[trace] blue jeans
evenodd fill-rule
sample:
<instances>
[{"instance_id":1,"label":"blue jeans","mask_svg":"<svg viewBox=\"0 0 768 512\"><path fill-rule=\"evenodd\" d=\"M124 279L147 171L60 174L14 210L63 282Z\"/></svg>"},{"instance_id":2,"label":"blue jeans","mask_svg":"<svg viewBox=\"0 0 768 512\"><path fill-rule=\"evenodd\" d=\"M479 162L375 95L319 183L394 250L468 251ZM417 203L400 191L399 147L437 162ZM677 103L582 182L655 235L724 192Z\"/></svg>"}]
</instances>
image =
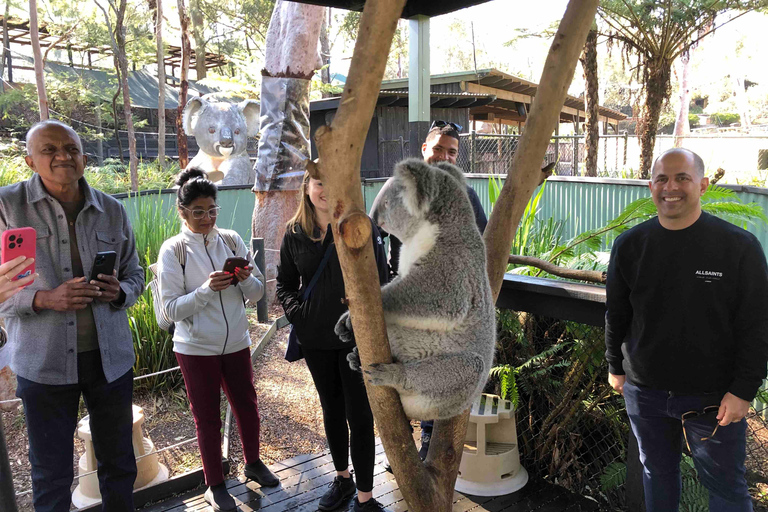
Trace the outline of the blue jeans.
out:
<instances>
[{"instance_id":1,"label":"blue jeans","mask_svg":"<svg viewBox=\"0 0 768 512\"><path fill-rule=\"evenodd\" d=\"M78 385L48 385L36 383L17 376L17 395L23 402L29 441L29 459L31 464L34 508L36 512L69 512L71 499L70 488L74 478L73 467L74 437L81 393L89 412L92 437L96 457L103 512L133 512L133 486L137 473L132 442L132 407L131 403L133 380L132 370L111 383L107 383L102 368L99 350L78 354Z\"/></svg>"},{"instance_id":2,"label":"blue jeans","mask_svg":"<svg viewBox=\"0 0 768 512\"><path fill-rule=\"evenodd\" d=\"M623 387L626 406L632 429L638 441L641 462L644 468L643 479L647 512L673 512L678 510L681 491L680 461L683 439L681 416L688 411L702 411L706 406L719 405L724 393L715 393L699 395L681 395L634 385L627 381ZM702 441L701 437L711 436L717 421L714 413L685 420L685 427L699 481L709 490L709 511L714 512L751 512L753 508L745 477L746 439L746 420L719 428L712 439Z\"/></svg>"}]
</instances>

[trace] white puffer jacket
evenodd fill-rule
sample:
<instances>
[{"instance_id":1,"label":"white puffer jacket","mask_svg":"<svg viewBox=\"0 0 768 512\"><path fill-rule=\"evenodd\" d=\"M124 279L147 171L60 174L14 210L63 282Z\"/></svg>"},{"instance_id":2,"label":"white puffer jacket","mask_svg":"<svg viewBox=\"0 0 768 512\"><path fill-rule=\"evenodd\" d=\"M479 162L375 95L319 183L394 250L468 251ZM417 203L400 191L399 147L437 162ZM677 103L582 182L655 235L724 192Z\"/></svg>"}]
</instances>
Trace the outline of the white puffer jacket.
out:
<instances>
[{"instance_id":1,"label":"white puffer jacket","mask_svg":"<svg viewBox=\"0 0 768 512\"><path fill-rule=\"evenodd\" d=\"M186 355L217 355L234 353L250 346L250 339L243 301L243 296L255 303L264 295L264 279L250 256L250 263L253 267L252 274L248 279L219 292L214 291L207 284L210 272L222 270L226 259L234 256L245 257L248 250L239 235L233 231L225 231L237 241L237 249L234 254L220 236L216 228L208 235L193 233L184 224L181 233L165 241L160 250L158 260L158 276L161 299L171 319L175 322L174 351ZM186 263L184 272L172 248L179 239L183 239L186 250Z\"/></svg>"}]
</instances>

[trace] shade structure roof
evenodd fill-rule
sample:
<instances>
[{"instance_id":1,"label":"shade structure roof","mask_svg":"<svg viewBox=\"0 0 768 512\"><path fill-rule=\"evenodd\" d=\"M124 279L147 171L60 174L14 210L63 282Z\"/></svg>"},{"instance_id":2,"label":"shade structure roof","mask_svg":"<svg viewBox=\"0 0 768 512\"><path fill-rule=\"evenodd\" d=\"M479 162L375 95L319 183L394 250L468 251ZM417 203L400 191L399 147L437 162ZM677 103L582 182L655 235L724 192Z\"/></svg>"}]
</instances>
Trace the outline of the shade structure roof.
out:
<instances>
[{"instance_id":1,"label":"shade structure roof","mask_svg":"<svg viewBox=\"0 0 768 512\"><path fill-rule=\"evenodd\" d=\"M116 74L104 71L75 68L65 65L52 62L46 62L45 71L53 74L60 78L64 76L74 79L79 77L92 83L94 92L104 100L110 103L117 85ZM132 107L158 109L159 87L159 82L156 75L145 70L129 71L128 78L128 87ZM165 109L174 109L178 107L178 90L168 85L165 89ZM207 87L190 80L189 85L189 97L217 92L214 88ZM29 62L34 62L30 58L22 58ZM167 77L171 80L177 81L179 80Z\"/></svg>"},{"instance_id":2,"label":"shade structure roof","mask_svg":"<svg viewBox=\"0 0 768 512\"><path fill-rule=\"evenodd\" d=\"M440 92L471 93L481 95L492 95L496 98L492 103L485 105L475 105L471 107L470 113L473 118L479 120L488 120L492 119L516 122L524 122L538 89L538 84L495 69L483 69L475 71L464 71L430 76L431 95ZM560 116L561 122L583 121L585 117L585 106L583 98L567 95ZM622 113L604 106L598 106L600 120L614 125L627 117ZM405 91L408 87L408 78L403 79L385 80L381 86L387 90Z\"/></svg>"},{"instance_id":3,"label":"shade structure roof","mask_svg":"<svg viewBox=\"0 0 768 512\"><path fill-rule=\"evenodd\" d=\"M468 108L484 106L490 104L497 98L494 95L466 93L442 93L432 92L430 95L430 104L431 108ZM409 99L409 95L407 91L394 91L382 90L379 94L376 106L395 107L408 107ZM340 97L332 97L325 99L312 101L310 104L310 111L329 110L333 110L338 109L341 99Z\"/></svg>"},{"instance_id":4,"label":"shade structure roof","mask_svg":"<svg viewBox=\"0 0 768 512\"><path fill-rule=\"evenodd\" d=\"M423 15L432 17L456 11L465 8L484 3L490 0L407 0L406 4L401 15L402 18L409 18L418 15ZM356 11L361 11L365 5L365 0L296 0L298 3L302 3L332 7Z\"/></svg>"}]
</instances>

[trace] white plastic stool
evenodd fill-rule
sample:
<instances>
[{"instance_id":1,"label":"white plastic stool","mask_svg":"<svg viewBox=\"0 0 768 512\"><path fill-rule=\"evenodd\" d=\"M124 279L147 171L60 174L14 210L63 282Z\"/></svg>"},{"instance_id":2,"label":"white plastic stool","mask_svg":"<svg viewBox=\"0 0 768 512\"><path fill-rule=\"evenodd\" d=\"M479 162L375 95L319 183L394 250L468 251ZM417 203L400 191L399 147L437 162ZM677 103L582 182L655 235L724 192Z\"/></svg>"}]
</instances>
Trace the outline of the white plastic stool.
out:
<instances>
[{"instance_id":1,"label":"white plastic stool","mask_svg":"<svg viewBox=\"0 0 768 512\"><path fill-rule=\"evenodd\" d=\"M503 400L498 395L482 394L474 401L470 414L469 423L455 489L465 494L481 496L499 496L514 492L522 488L528 481L528 473L520 464L513 404L508 400Z\"/></svg>"},{"instance_id":2,"label":"white plastic stool","mask_svg":"<svg viewBox=\"0 0 768 512\"><path fill-rule=\"evenodd\" d=\"M137 476L134 486L134 490L149 486L167 480L169 475L168 469L163 465L158 463L158 457L151 439L143 437L141 428L145 418L142 407L132 405L133 418L132 437L134 454L137 458ZM94 473L79 478L79 482L72 496L72 502L76 507L81 508L92 505L101 501L98 478L98 474ZM97 465L90 428L90 416L85 416L78 424L77 434L85 443L85 453L80 457L78 467L78 474L83 475L97 470Z\"/></svg>"}]
</instances>

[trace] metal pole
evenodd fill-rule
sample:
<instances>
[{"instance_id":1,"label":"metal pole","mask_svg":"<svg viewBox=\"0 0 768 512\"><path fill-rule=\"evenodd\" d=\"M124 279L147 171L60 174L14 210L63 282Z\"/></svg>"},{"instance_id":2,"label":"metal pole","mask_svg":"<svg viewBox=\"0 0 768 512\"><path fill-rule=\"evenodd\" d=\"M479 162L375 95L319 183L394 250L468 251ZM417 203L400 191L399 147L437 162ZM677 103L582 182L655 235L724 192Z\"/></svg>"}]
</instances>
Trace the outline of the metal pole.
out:
<instances>
[{"instance_id":1,"label":"metal pole","mask_svg":"<svg viewBox=\"0 0 768 512\"><path fill-rule=\"evenodd\" d=\"M476 133L473 128L470 133L470 146L469 151L470 169L470 173L475 173L475 160L476 138Z\"/></svg>"},{"instance_id":2,"label":"metal pole","mask_svg":"<svg viewBox=\"0 0 768 512\"><path fill-rule=\"evenodd\" d=\"M0 415L0 509L4 512L17 512L17 508L15 500L15 493L8 455L3 426L2 415Z\"/></svg>"},{"instance_id":3,"label":"metal pole","mask_svg":"<svg viewBox=\"0 0 768 512\"><path fill-rule=\"evenodd\" d=\"M579 176L579 136L574 134L573 141L573 156L572 158L573 164L572 168L573 172L572 176Z\"/></svg>"},{"instance_id":4,"label":"metal pole","mask_svg":"<svg viewBox=\"0 0 768 512\"><path fill-rule=\"evenodd\" d=\"M252 238L251 243L252 252L256 265L265 277L265 287L266 285L266 269L264 243L264 238ZM264 295L257 303L257 318L260 323L268 323L268 312L266 291Z\"/></svg>"}]
</instances>

